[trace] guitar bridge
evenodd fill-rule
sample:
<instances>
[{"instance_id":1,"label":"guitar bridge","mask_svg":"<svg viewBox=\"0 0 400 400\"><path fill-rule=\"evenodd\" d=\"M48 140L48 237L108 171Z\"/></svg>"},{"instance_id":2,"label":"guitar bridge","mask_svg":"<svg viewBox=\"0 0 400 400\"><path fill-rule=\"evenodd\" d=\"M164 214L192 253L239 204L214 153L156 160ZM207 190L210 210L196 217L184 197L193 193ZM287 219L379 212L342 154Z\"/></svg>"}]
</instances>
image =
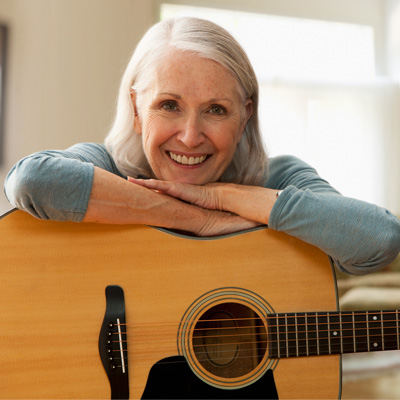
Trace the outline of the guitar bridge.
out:
<instances>
[{"instance_id":1,"label":"guitar bridge","mask_svg":"<svg viewBox=\"0 0 400 400\"><path fill-rule=\"evenodd\" d=\"M129 399L128 355L126 332L125 305L123 289L118 286L106 286L106 308L104 320L100 331L99 342L99 351L103 366L108 377L111 389L111 399Z\"/></svg>"}]
</instances>

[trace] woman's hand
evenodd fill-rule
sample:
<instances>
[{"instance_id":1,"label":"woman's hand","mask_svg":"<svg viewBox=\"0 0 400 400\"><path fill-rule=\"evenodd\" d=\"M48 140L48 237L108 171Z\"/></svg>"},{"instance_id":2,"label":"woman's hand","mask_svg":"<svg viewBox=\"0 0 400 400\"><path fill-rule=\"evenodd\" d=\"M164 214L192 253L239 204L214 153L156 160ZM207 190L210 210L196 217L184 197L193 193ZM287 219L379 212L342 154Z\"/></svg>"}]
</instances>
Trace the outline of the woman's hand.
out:
<instances>
[{"instance_id":1,"label":"woman's hand","mask_svg":"<svg viewBox=\"0 0 400 400\"><path fill-rule=\"evenodd\" d=\"M227 212L212 210L202 209L203 213L204 213L202 218L197 219L196 223L187 226L185 230L195 233L197 236L206 237L223 235L237 232L258 227L262 224L249 220L243 218L234 214ZM193 205L189 205L189 207L196 207Z\"/></svg>"},{"instance_id":2,"label":"woman's hand","mask_svg":"<svg viewBox=\"0 0 400 400\"><path fill-rule=\"evenodd\" d=\"M236 214L248 220L254 221L260 224L268 224L269 215L276 200L276 190L269 189L261 187L241 185L225 183L212 183L201 186L177 182L128 178L129 181L152 190L171 196L206 209L226 211Z\"/></svg>"},{"instance_id":3,"label":"woman's hand","mask_svg":"<svg viewBox=\"0 0 400 400\"><path fill-rule=\"evenodd\" d=\"M147 180L128 178L129 182L134 183L158 193L160 195L165 195L186 202L181 205L184 205L190 210L192 206L202 215L184 229L194 233L199 236L214 236L232 233L257 227L263 224L256 221L246 219L231 212L224 210L222 204L219 204L218 192L214 190L218 183L201 186L192 185L178 182L173 182L154 180Z\"/></svg>"},{"instance_id":4,"label":"woman's hand","mask_svg":"<svg viewBox=\"0 0 400 400\"><path fill-rule=\"evenodd\" d=\"M214 183L201 186L178 182L166 181L151 179L146 180L142 179L137 179L129 177L128 181L153 190L160 193L166 194L197 206L213 210L224 210L221 203L216 190L215 191L215 186L219 185L218 183Z\"/></svg>"},{"instance_id":5,"label":"woman's hand","mask_svg":"<svg viewBox=\"0 0 400 400\"><path fill-rule=\"evenodd\" d=\"M93 184L88 207L84 218L84 222L91 222L121 224L144 224L190 232L198 236L216 236L231 233L256 227L258 223L240 217L231 213L199 207L169 195L157 193L153 190L149 190L141 185L134 185L119 177L99 168L95 167Z\"/></svg>"}]
</instances>

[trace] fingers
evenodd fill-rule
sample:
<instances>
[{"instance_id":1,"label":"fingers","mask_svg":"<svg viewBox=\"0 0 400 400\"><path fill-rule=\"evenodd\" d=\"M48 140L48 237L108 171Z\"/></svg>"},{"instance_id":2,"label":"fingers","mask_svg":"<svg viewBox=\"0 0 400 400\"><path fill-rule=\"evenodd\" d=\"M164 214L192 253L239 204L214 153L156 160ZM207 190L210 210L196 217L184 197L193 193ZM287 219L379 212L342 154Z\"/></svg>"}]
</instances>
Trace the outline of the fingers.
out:
<instances>
[{"instance_id":1,"label":"fingers","mask_svg":"<svg viewBox=\"0 0 400 400\"><path fill-rule=\"evenodd\" d=\"M192 185L179 182L175 182L156 180L151 179L147 180L137 179L128 177L128 181L142 186L155 191L160 192L184 201L195 204L200 205L196 203L201 197L203 191L200 186Z\"/></svg>"},{"instance_id":2,"label":"fingers","mask_svg":"<svg viewBox=\"0 0 400 400\"><path fill-rule=\"evenodd\" d=\"M247 220L238 216L229 213L216 211L212 211L209 215L209 217L207 221L202 228L197 234L199 236L205 237L225 235L228 234L241 231L255 228L263 224L253 221Z\"/></svg>"},{"instance_id":3,"label":"fingers","mask_svg":"<svg viewBox=\"0 0 400 400\"><path fill-rule=\"evenodd\" d=\"M156 190L160 190L159 186L160 186L161 181L154 180L150 179L137 179L132 177L128 177L127 179L129 182L137 184L141 186L146 187L150 189Z\"/></svg>"},{"instance_id":4,"label":"fingers","mask_svg":"<svg viewBox=\"0 0 400 400\"><path fill-rule=\"evenodd\" d=\"M217 185L214 184L210 185L196 185L180 182L165 181L149 179L150 180L145 180L128 177L128 181L142 186L147 188L176 198L203 208L214 210L222 210L221 203L216 190Z\"/></svg>"},{"instance_id":5,"label":"fingers","mask_svg":"<svg viewBox=\"0 0 400 400\"><path fill-rule=\"evenodd\" d=\"M169 195L173 197L179 198L178 192L173 190L172 183L165 181L160 181L152 179L138 179L130 177L128 177L127 180L132 183L136 184L154 191L154 192L161 193Z\"/></svg>"}]
</instances>

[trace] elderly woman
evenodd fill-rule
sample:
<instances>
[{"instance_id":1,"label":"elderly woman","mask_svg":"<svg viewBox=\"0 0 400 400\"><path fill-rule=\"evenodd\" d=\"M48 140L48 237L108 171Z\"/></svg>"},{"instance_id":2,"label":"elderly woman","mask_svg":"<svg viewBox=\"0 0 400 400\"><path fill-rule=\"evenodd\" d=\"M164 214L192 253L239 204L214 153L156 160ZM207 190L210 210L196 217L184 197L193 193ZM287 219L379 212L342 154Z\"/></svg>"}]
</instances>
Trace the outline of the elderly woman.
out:
<instances>
[{"instance_id":1,"label":"elderly woman","mask_svg":"<svg viewBox=\"0 0 400 400\"><path fill-rule=\"evenodd\" d=\"M34 154L18 162L9 173L5 186L6 195L12 204L40 218L47 219L124 224L146 224L187 231L200 236L210 236L234 232L265 224L271 229L282 231L319 247L333 258L337 268L356 274L371 272L392 261L400 251L400 221L388 211L371 204L343 197L316 173L313 168L295 157L285 156L268 159L262 144L258 123L258 88L255 74L245 53L235 40L223 29L208 21L185 18L158 23L147 32L137 47L124 74L120 88L115 122L104 144L76 144L65 151L47 151Z\"/></svg>"}]
</instances>

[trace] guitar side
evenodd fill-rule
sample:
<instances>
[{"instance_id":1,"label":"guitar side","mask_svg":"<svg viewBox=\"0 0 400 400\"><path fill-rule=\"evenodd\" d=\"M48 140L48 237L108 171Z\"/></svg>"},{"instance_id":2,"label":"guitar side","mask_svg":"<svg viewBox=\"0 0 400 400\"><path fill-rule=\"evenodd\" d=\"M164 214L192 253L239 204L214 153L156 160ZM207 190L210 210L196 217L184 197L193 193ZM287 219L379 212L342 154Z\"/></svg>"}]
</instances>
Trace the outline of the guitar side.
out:
<instances>
[{"instance_id":1,"label":"guitar side","mask_svg":"<svg viewBox=\"0 0 400 400\"><path fill-rule=\"evenodd\" d=\"M98 353L98 338L105 311L105 288L109 285L120 285L124 290L127 322L130 398L140 398L145 387L150 369L160 359L180 354L177 338L181 319L195 300L216 289L239 288L258 294L270 305L274 312L284 313L308 311L328 311L337 309L337 298L333 273L327 256L318 250L284 234L265 229L261 229L217 239L195 239L172 234L145 226L108 226L92 224L63 223L37 220L20 211L15 211L0 221L0 257L2 290L0 294L3 347L3 361L0 365L0 398L110 398L110 387ZM274 366L274 377L279 398L340 398L340 356L281 358Z\"/></svg>"}]
</instances>

